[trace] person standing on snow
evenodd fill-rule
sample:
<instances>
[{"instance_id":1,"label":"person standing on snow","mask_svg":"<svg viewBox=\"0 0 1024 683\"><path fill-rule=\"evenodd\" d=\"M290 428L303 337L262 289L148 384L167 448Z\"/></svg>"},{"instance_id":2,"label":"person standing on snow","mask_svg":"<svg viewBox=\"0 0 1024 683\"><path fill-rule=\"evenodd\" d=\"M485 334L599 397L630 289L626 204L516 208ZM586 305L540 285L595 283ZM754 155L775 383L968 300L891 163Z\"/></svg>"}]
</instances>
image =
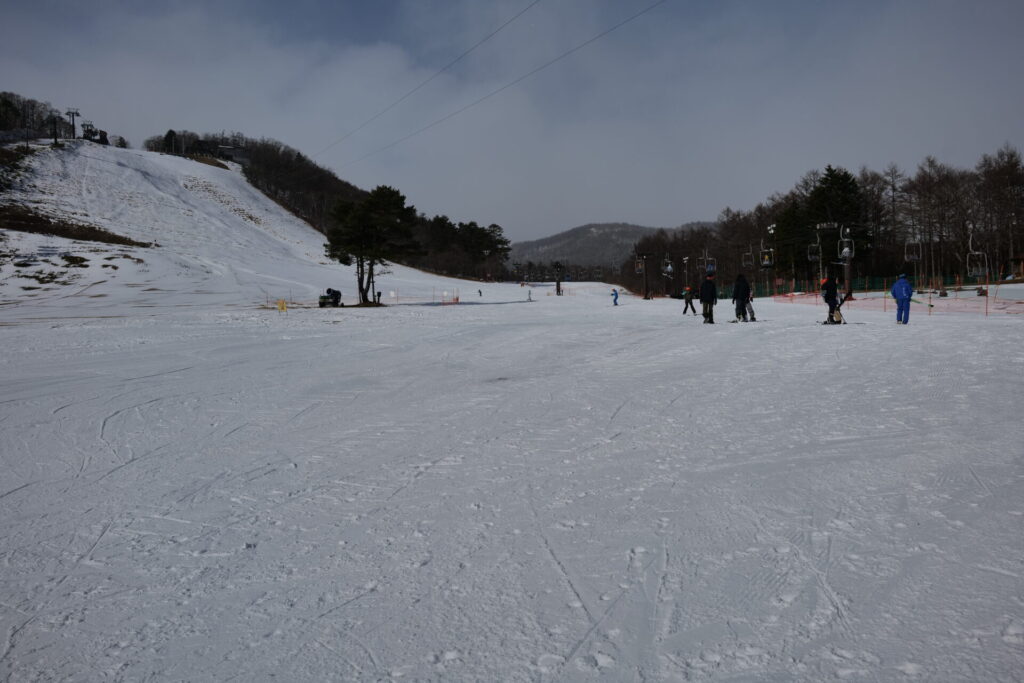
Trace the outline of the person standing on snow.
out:
<instances>
[{"instance_id":1,"label":"person standing on snow","mask_svg":"<svg viewBox=\"0 0 1024 683\"><path fill-rule=\"evenodd\" d=\"M703 314L705 324L714 324L713 315L713 311L714 307L717 303L717 289L714 277L714 272L709 272L706 277L700 288L699 298L702 304Z\"/></svg>"},{"instance_id":2,"label":"person standing on snow","mask_svg":"<svg viewBox=\"0 0 1024 683\"><path fill-rule=\"evenodd\" d=\"M835 279L831 276L827 276L822 283L822 296L829 309L827 318L825 324L835 324L834 314L838 306L838 298L837 285Z\"/></svg>"},{"instance_id":3,"label":"person standing on snow","mask_svg":"<svg viewBox=\"0 0 1024 683\"><path fill-rule=\"evenodd\" d=\"M692 311L694 316L696 315L695 308L693 302L694 295L691 287L686 287L684 293L684 299L685 303L684 310L684 315L686 315L687 311Z\"/></svg>"},{"instance_id":4,"label":"person standing on snow","mask_svg":"<svg viewBox=\"0 0 1024 683\"><path fill-rule=\"evenodd\" d=\"M613 299L613 305L617 306L618 304L618 293L617 289L613 288L611 292L611 295Z\"/></svg>"},{"instance_id":5,"label":"person standing on snow","mask_svg":"<svg viewBox=\"0 0 1024 683\"><path fill-rule=\"evenodd\" d=\"M891 294L896 301L897 307L897 324L908 324L910 304L912 296L914 292L911 285L907 279L906 274L900 274L897 280L891 288Z\"/></svg>"},{"instance_id":6,"label":"person standing on snow","mask_svg":"<svg viewBox=\"0 0 1024 683\"><path fill-rule=\"evenodd\" d=\"M732 301L735 307L736 319L737 322L741 320L745 322L748 320L747 311L747 305L750 299L751 289L749 284L744 275L738 274L734 284L732 295Z\"/></svg>"}]
</instances>

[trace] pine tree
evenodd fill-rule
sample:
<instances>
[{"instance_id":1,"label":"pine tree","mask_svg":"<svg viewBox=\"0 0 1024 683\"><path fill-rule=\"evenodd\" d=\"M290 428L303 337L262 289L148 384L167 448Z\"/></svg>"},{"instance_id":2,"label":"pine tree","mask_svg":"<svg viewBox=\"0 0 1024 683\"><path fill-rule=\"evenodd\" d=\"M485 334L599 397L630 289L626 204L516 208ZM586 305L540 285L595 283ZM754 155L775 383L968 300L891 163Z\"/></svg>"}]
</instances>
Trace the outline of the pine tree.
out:
<instances>
[{"instance_id":1,"label":"pine tree","mask_svg":"<svg viewBox=\"0 0 1024 683\"><path fill-rule=\"evenodd\" d=\"M378 186L365 199L358 202L343 202L338 204L332 212L333 225L327 232L328 242L325 246L327 256L345 265L355 265L360 302L369 303L373 301L375 275L386 273L387 262L399 259L415 250L412 227L417 219L415 207L405 205L405 196L395 189L387 186Z\"/></svg>"}]
</instances>

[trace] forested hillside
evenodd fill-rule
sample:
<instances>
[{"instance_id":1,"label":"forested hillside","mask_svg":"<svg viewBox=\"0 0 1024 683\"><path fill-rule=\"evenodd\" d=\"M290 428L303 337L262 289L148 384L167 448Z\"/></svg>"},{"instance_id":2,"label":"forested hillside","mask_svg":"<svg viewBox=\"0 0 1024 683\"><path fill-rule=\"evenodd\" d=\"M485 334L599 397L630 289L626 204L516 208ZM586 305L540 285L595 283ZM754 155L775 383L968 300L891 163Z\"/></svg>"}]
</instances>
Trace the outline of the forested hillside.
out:
<instances>
[{"instance_id":1,"label":"forested hillside","mask_svg":"<svg viewBox=\"0 0 1024 683\"><path fill-rule=\"evenodd\" d=\"M337 177L334 172L317 164L301 152L275 140L249 138L240 133L200 134L185 130L169 130L164 135L148 138L143 145L151 151L236 161L241 164L246 178L256 187L327 236L337 227L339 215L347 215L352 207L368 200L370 193ZM483 227L472 221L456 223L444 215L428 217L415 211L415 206L409 206L415 214L400 249L386 249L391 261L445 275L481 279L500 279L504 278L508 243L500 226L493 224Z\"/></svg>"},{"instance_id":2,"label":"forested hillside","mask_svg":"<svg viewBox=\"0 0 1024 683\"><path fill-rule=\"evenodd\" d=\"M657 294L670 285L676 293L684 284L683 272L692 286L709 263L715 265L721 283L730 282L739 272L756 273L761 286L771 290L795 281L811 287L822 274L844 275L846 260L840 255L848 248L850 276L862 286L907 271L921 284L937 288L956 283L974 283L1024 276L1024 169L1019 151L1008 144L990 154L983 154L973 169L956 168L929 156L910 174L891 164L881 172L862 167L857 174L833 165L806 173L788 192L774 194L748 212L725 208L713 229L671 234L658 232L638 240L636 254L647 254L651 260L645 269L634 256L622 265L621 283L643 292L646 272L647 288ZM668 286L660 273L664 263L672 263L675 276Z\"/></svg>"}]
</instances>

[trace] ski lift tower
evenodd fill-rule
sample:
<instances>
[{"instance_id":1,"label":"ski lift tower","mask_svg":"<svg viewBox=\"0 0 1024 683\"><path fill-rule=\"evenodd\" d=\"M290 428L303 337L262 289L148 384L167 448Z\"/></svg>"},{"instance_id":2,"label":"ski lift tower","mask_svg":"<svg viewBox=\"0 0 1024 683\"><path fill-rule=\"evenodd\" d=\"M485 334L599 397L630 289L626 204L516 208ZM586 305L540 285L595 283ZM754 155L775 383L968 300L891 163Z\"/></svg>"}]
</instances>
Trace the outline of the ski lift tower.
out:
<instances>
[{"instance_id":1,"label":"ski lift tower","mask_svg":"<svg viewBox=\"0 0 1024 683\"><path fill-rule=\"evenodd\" d=\"M819 266L818 273L818 278L819 282L824 279L824 266L821 245L821 231L827 229L835 229L838 225L833 222L825 222L816 224L815 228L816 232L816 243L808 246L808 260L812 262L817 261Z\"/></svg>"},{"instance_id":2,"label":"ski lift tower","mask_svg":"<svg viewBox=\"0 0 1024 683\"><path fill-rule=\"evenodd\" d=\"M636 253L636 274L643 274L643 299L647 300L651 298L650 292L648 288L648 269L646 265L647 259L651 257L651 254L643 253Z\"/></svg>"},{"instance_id":3,"label":"ski lift tower","mask_svg":"<svg viewBox=\"0 0 1024 683\"><path fill-rule=\"evenodd\" d=\"M52 129L53 144L55 147L58 143L58 121L60 114L58 110L52 109L50 111L50 118Z\"/></svg>"},{"instance_id":4,"label":"ski lift tower","mask_svg":"<svg viewBox=\"0 0 1024 683\"><path fill-rule=\"evenodd\" d=\"M71 121L72 133L72 139L76 139L76 135L75 118L81 115L77 108L70 108L64 113L69 117Z\"/></svg>"},{"instance_id":5,"label":"ski lift tower","mask_svg":"<svg viewBox=\"0 0 1024 683\"><path fill-rule=\"evenodd\" d=\"M766 247L764 239L761 239L760 243L759 260L759 264L762 269L766 270L774 267L775 256L773 247ZM775 224L771 224L766 228L769 235L769 240L774 238Z\"/></svg>"},{"instance_id":6,"label":"ski lift tower","mask_svg":"<svg viewBox=\"0 0 1024 683\"><path fill-rule=\"evenodd\" d=\"M844 269L844 277L846 281L847 293L848 298L852 296L852 287L851 268L852 260L855 254L855 244L852 238L852 232L850 227L846 226L839 226L840 237L838 241L837 250L840 261Z\"/></svg>"},{"instance_id":7,"label":"ski lift tower","mask_svg":"<svg viewBox=\"0 0 1024 683\"><path fill-rule=\"evenodd\" d=\"M766 248L764 238L760 240L759 260L760 269L765 274L765 295L773 291L770 285L770 271L774 268L775 260L774 248L770 246ZM771 224L767 228L770 239L774 236L775 224Z\"/></svg>"}]
</instances>

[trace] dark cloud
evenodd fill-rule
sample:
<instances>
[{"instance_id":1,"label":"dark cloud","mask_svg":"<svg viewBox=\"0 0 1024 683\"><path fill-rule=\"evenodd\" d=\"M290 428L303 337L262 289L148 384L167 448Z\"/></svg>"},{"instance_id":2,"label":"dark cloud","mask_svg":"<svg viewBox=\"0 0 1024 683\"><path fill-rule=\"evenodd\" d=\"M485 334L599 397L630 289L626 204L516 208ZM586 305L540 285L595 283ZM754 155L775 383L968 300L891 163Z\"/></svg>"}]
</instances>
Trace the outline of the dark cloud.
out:
<instances>
[{"instance_id":1,"label":"dark cloud","mask_svg":"<svg viewBox=\"0 0 1024 683\"><path fill-rule=\"evenodd\" d=\"M134 144L173 127L204 131L234 130L274 138L296 147L360 186L395 185L423 212L502 225L513 240L533 239L591 221L626 221L661 227L715 217L723 207L749 208L775 191L786 191L805 171L830 165L880 168L894 162L911 171L928 153L954 165L969 166L1007 141L1019 147L1024 137L1019 26L1024 25L1024 4L1006 1L893 0L851 3L669 2L509 89L393 147L394 142L493 92L650 4L649 0L545 0L397 107L341 142L337 142L529 4L529 0L345 2L236 2L26 4L6 10L0 36L5 89L71 107Z\"/></svg>"}]
</instances>

